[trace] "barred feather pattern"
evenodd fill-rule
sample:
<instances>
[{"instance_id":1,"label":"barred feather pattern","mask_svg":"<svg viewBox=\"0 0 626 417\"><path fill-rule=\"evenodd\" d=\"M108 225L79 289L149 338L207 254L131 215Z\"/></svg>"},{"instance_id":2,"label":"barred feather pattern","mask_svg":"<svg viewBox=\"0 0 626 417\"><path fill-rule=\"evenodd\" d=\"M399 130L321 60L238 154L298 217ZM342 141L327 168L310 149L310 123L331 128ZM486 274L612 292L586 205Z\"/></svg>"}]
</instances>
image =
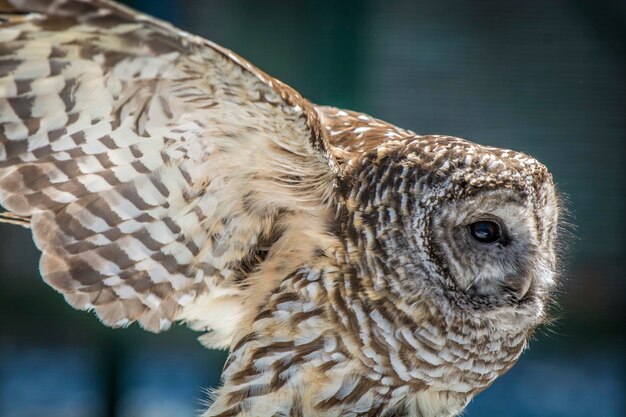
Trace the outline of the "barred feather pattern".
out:
<instances>
[{"instance_id":1,"label":"barred feather pattern","mask_svg":"<svg viewBox=\"0 0 626 417\"><path fill-rule=\"evenodd\" d=\"M230 348L221 387L215 391L205 417L366 417L451 417L517 361L533 331L542 321L557 275L556 250L559 203L551 176L542 164L523 153L490 147L447 136L422 136L361 113L311 104L298 93L226 49L107 0L0 0L0 61L0 203L11 212L0 214L0 221L30 226L41 255L41 273L75 308L93 310L106 325L124 326L136 321L149 331L162 331L178 320L204 333L199 340L208 347ZM477 221L495 222L502 232L496 243L478 242L468 230Z\"/></svg>"},{"instance_id":2,"label":"barred feather pattern","mask_svg":"<svg viewBox=\"0 0 626 417\"><path fill-rule=\"evenodd\" d=\"M295 176L301 176L302 199L318 200L332 181L327 162L313 153L315 133L309 126L304 109L306 102L286 87L277 88L259 71L238 62L234 54L182 34L166 32L158 22L138 23L135 15L105 2L54 2L55 16L13 16L3 25L0 68L0 122L2 126L2 145L0 149L0 189L3 206L20 215L31 215L34 237L42 253L41 273L52 286L62 291L70 304L81 309L93 309L105 323L120 327L136 320L152 332L167 328L185 306L210 288L238 278L240 266L254 253L254 247L270 234L278 211L291 207L269 201L285 194L298 197L292 186ZM292 137L306 138L301 143L288 140Z\"/></svg>"}]
</instances>

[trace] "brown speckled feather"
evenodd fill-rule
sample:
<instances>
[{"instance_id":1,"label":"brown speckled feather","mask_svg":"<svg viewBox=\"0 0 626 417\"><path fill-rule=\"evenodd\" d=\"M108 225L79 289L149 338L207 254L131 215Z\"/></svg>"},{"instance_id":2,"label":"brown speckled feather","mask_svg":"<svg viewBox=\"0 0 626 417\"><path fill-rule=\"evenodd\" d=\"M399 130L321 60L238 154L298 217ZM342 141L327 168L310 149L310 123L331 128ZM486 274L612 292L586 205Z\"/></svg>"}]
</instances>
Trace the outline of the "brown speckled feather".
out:
<instances>
[{"instance_id":1,"label":"brown speckled feather","mask_svg":"<svg viewBox=\"0 0 626 417\"><path fill-rule=\"evenodd\" d=\"M375 118L363 113L326 106L315 106L315 109L319 116L331 144L350 156L352 158L358 157L359 154L370 152L380 145L385 141L405 139L418 136L413 132L400 128L389 123Z\"/></svg>"}]
</instances>

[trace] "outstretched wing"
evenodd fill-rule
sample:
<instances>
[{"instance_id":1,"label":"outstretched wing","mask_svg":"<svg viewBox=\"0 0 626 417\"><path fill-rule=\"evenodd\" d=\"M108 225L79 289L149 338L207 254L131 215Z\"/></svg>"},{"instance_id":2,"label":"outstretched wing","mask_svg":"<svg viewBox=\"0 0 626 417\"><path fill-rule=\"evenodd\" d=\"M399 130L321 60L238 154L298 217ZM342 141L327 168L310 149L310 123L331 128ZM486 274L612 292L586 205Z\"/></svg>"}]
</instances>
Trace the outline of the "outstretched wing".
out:
<instances>
[{"instance_id":1,"label":"outstretched wing","mask_svg":"<svg viewBox=\"0 0 626 417\"><path fill-rule=\"evenodd\" d=\"M242 282L272 237L278 213L322 205L331 197L336 165L314 108L295 91L263 73L228 50L106 0L2 0L15 10L0 16L0 203L18 216L30 216L34 240L42 252L41 271L44 279L78 309L93 309L107 325L120 326L136 321L151 332L166 329L197 297L226 282Z\"/></svg>"}]
</instances>

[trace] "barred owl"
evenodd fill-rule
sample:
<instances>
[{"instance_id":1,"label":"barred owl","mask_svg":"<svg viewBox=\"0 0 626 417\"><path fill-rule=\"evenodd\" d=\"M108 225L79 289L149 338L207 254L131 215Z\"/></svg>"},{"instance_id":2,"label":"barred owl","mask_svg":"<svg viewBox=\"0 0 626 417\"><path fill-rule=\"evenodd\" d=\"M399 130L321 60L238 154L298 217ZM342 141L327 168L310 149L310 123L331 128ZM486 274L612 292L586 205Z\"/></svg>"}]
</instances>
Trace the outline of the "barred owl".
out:
<instances>
[{"instance_id":1,"label":"barred owl","mask_svg":"<svg viewBox=\"0 0 626 417\"><path fill-rule=\"evenodd\" d=\"M29 226L41 255L42 278L78 310L93 310L104 324L118 328L136 322L146 330L159 333L178 320L203 333L199 340L209 348L229 348L230 354L206 417L315 416L319 417L394 416L452 416L516 362L534 328L541 323L556 275L555 241L560 208L551 176L544 166L527 155L446 136L421 136L364 114L311 104L292 89L228 50L108 0L2 0L0 36L0 203L9 210L2 220Z\"/></svg>"}]
</instances>

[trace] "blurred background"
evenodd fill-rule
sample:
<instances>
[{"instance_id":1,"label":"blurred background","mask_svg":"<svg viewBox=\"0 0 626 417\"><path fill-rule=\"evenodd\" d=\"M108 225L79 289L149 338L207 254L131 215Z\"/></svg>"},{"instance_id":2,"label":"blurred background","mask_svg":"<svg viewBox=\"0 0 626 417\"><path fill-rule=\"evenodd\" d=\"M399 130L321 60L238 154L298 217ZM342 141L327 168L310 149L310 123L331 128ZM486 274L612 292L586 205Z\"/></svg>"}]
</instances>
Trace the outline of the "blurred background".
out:
<instances>
[{"instance_id":1,"label":"blurred background","mask_svg":"<svg viewBox=\"0 0 626 417\"><path fill-rule=\"evenodd\" d=\"M624 318L626 203L626 3L618 0L526 1L522 2L441 0L437 2L382 0L339 1L163 0L134 0L127 4L226 46L293 87L314 102L362 111L422 134L445 134L463 137L484 144L512 148L533 155L550 167L567 203L572 235L565 250L565 271L552 326L542 329L518 364L471 403L464 416L587 417L620 417L626 415L625 391ZM37 271L38 254L26 229L0 225L0 417L191 417L204 408L205 390L217 386L225 352L205 350L194 339L199 335L181 326L161 335L151 335L133 327L122 330L107 329L92 315L72 310L57 293L43 283Z\"/></svg>"}]
</instances>

